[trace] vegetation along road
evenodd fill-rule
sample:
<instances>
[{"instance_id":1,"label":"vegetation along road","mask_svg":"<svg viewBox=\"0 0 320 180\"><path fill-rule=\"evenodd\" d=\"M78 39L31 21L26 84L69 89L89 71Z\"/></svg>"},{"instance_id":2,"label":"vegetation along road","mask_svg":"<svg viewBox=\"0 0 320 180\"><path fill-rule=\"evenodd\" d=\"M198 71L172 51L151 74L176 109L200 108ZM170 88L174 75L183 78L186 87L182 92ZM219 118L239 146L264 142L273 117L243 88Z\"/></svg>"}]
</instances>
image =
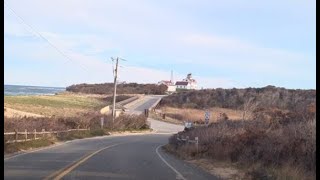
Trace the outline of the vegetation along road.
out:
<instances>
[{"instance_id":1,"label":"vegetation along road","mask_svg":"<svg viewBox=\"0 0 320 180\"><path fill-rule=\"evenodd\" d=\"M46 149L5 158L4 163L4 179L149 179L217 179L217 178L197 167L166 153L161 147L168 142L169 135L182 130L183 126L169 124L151 119L150 118L151 128L155 129L154 133L129 135L118 135L98 137L87 139L76 140L72 141ZM161 96L146 96L144 99L139 101L137 105L132 106L131 112L142 112L143 109L151 107Z\"/></svg>"}]
</instances>

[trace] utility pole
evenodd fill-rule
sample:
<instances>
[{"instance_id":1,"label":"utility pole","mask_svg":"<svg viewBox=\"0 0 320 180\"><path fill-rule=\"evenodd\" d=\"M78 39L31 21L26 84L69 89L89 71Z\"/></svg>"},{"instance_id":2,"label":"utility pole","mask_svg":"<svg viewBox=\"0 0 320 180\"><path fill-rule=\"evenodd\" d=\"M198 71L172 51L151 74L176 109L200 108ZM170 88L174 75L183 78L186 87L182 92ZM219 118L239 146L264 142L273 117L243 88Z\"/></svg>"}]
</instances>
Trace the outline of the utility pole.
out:
<instances>
[{"instance_id":1,"label":"utility pole","mask_svg":"<svg viewBox=\"0 0 320 180\"><path fill-rule=\"evenodd\" d=\"M114 70L113 68L114 82L114 86L113 101L112 116L112 122L113 120L112 126L112 130L114 127L114 123L116 115L116 93L117 83L118 67L118 61L121 60L125 61L127 60L118 57L115 59L112 57L111 56L112 61L116 60L116 66ZM120 67L122 67L121 65Z\"/></svg>"},{"instance_id":2,"label":"utility pole","mask_svg":"<svg viewBox=\"0 0 320 180\"><path fill-rule=\"evenodd\" d=\"M116 116L115 112L116 113L115 109L116 107L115 108L116 100L116 93L117 79L118 63L119 58L117 56L116 61L116 66L114 70L114 89L113 98L113 102L112 117L113 122L112 125L112 130L114 126L115 114Z\"/></svg>"}]
</instances>

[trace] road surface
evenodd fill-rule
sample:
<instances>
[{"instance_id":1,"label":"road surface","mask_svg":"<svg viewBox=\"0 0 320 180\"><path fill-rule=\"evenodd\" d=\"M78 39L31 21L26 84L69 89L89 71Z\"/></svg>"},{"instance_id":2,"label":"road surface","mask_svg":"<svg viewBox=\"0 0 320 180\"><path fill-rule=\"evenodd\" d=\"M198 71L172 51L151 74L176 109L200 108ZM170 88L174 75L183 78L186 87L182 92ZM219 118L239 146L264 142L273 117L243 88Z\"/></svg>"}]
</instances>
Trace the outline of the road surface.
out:
<instances>
[{"instance_id":1,"label":"road surface","mask_svg":"<svg viewBox=\"0 0 320 180\"><path fill-rule=\"evenodd\" d=\"M218 179L197 167L179 159L163 151L161 147L168 142L170 134L181 130L183 127L149 119L149 120L156 133L148 134L125 135L113 136L107 136L76 140L42 150L10 157L4 159L4 179L131 179L147 180L194 179ZM155 102L155 99L161 97L145 97L147 98L131 109L137 112L149 107Z\"/></svg>"}]
</instances>

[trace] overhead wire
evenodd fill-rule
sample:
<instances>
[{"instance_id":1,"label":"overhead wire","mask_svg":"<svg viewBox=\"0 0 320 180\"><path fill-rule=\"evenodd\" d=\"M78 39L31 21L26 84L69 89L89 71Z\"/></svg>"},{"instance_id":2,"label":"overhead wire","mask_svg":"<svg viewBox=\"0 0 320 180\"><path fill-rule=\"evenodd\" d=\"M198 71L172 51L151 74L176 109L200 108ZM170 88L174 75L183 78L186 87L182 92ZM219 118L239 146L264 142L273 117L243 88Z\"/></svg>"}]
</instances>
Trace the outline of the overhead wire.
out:
<instances>
[{"instance_id":1,"label":"overhead wire","mask_svg":"<svg viewBox=\"0 0 320 180\"><path fill-rule=\"evenodd\" d=\"M44 40L59 53L63 56L70 62L74 63L76 62L67 55L55 45L51 42L38 31L32 26L28 23L20 16L18 15L14 9L10 7L6 1L4 1L4 5L19 19L22 23L23 24L31 29L32 33L34 33ZM78 62L76 63L84 70L89 73L88 69L84 66ZM28 29L27 30L30 32Z\"/></svg>"}]
</instances>

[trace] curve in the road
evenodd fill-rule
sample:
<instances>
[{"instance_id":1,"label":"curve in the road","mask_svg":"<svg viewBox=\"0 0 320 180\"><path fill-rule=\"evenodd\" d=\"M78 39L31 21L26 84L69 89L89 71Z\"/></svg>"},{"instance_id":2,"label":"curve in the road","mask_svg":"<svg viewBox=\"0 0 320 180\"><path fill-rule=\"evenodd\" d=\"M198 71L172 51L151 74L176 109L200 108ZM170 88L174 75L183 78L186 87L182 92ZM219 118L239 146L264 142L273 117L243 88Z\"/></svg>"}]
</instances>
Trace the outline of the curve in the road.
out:
<instances>
[{"instance_id":1,"label":"curve in the road","mask_svg":"<svg viewBox=\"0 0 320 180\"><path fill-rule=\"evenodd\" d=\"M160 154L158 150L160 149L158 148L160 148L164 145L160 145L156 148L156 152L160 159L170 168L177 174L177 179L179 179L186 180L180 172L179 172L166 161Z\"/></svg>"},{"instance_id":2,"label":"curve in the road","mask_svg":"<svg viewBox=\"0 0 320 180\"><path fill-rule=\"evenodd\" d=\"M102 151L109 148L119 145L119 142L118 144L114 144L103 148L89 154L74 163L73 163L62 169L57 171L45 178L45 180L54 179L54 180L58 180L62 178L67 174L77 167L81 164L83 163L93 156L101 151Z\"/></svg>"}]
</instances>

